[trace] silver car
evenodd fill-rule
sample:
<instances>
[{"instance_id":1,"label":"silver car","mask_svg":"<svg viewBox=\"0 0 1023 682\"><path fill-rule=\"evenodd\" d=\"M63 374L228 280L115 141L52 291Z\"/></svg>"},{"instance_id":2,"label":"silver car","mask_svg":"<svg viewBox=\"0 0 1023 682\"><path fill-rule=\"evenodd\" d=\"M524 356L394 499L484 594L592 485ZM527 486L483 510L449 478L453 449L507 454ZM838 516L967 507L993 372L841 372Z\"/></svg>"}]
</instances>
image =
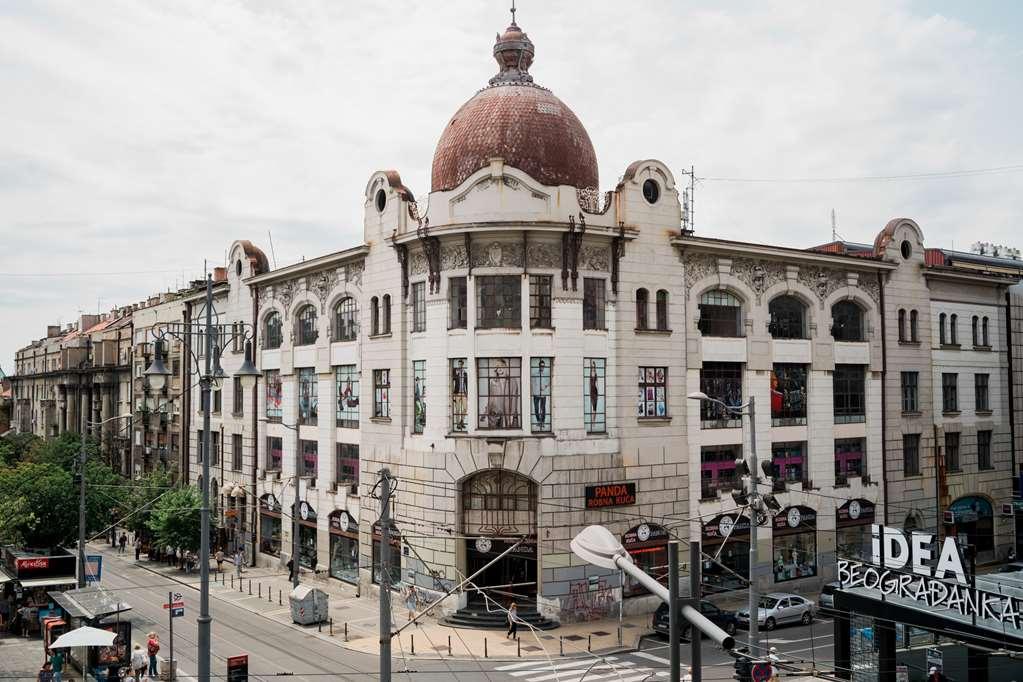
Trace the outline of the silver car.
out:
<instances>
[{"instance_id":1,"label":"silver car","mask_svg":"<svg viewBox=\"0 0 1023 682\"><path fill-rule=\"evenodd\" d=\"M778 624L798 622L807 625L813 621L814 603L799 595L787 593L770 593L763 595L760 599L758 613L758 625L766 630L773 630ZM736 615L740 625L749 628L749 609L738 610Z\"/></svg>"}]
</instances>

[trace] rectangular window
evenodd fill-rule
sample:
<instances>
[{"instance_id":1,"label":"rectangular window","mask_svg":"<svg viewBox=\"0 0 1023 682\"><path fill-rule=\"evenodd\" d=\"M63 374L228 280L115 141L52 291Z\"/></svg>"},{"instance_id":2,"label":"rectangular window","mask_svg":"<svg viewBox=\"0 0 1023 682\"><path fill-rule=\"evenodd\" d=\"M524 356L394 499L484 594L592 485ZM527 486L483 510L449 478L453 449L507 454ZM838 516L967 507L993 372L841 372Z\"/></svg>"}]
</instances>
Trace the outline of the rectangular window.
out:
<instances>
[{"instance_id":1,"label":"rectangular window","mask_svg":"<svg viewBox=\"0 0 1023 682\"><path fill-rule=\"evenodd\" d=\"M850 477L862 476L864 468L864 439L835 439L835 471L836 485L845 485Z\"/></svg>"},{"instance_id":2,"label":"rectangular window","mask_svg":"<svg viewBox=\"0 0 1023 682\"><path fill-rule=\"evenodd\" d=\"M640 366L638 372L637 417L642 418L660 418L667 417L667 396L666 389L667 367L644 367Z\"/></svg>"},{"instance_id":3,"label":"rectangular window","mask_svg":"<svg viewBox=\"0 0 1023 682\"><path fill-rule=\"evenodd\" d=\"M529 281L530 291L530 328L552 328L552 275L530 275Z\"/></svg>"},{"instance_id":4,"label":"rectangular window","mask_svg":"<svg viewBox=\"0 0 1023 682\"><path fill-rule=\"evenodd\" d=\"M513 357L501 357L497 358L477 358L478 404L478 429L521 429L520 413L521 407L521 358Z\"/></svg>"},{"instance_id":5,"label":"rectangular window","mask_svg":"<svg viewBox=\"0 0 1023 682\"><path fill-rule=\"evenodd\" d=\"M268 370L264 372L265 382L265 414L267 421L280 423L282 417L282 384L280 370Z\"/></svg>"},{"instance_id":6,"label":"rectangular window","mask_svg":"<svg viewBox=\"0 0 1023 682\"><path fill-rule=\"evenodd\" d=\"M735 471L736 461L740 456L739 446L715 446L711 447L703 447L701 451L701 499L715 498L719 492L727 492L739 487Z\"/></svg>"},{"instance_id":7,"label":"rectangular window","mask_svg":"<svg viewBox=\"0 0 1023 682\"><path fill-rule=\"evenodd\" d=\"M242 434L232 434L232 470L237 471L242 471Z\"/></svg>"},{"instance_id":8,"label":"rectangular window","mask_svg":"<svg viewBox=\"0 0 1023 682\"><path fill-rule=\"evenodd\" d=\"M266 436L266 471L281 471L283 456L283 442L281 437Z\"/></svg>"},{"instance_id":9,"label":"rectangular window","mask_svg":"<svg viewBox=\"0 0 1023 682\"><path fill-rule=\"evenodd\" d=\"M337 400L336 413L336 427L358 429L360 417L359 406L359 373L354 365L335 366L335 383Z\"/></svg>"},{"instance_id":10,"label":"rectangular window","mask_svg":"<svg viewBox=\"0 0 1023 682\"><path fill-rule=\"evenodd\" d=\"M552 379L553 357L532 357L530 361L530 381L532 408L530 419L531 423L531 431L535 433L548 433L552 431Z\"/></svg>"},{"instance_id":11,"label":"rectangular window","mask_svg":"<svg viewBox=\"0 0 1023 682\"><path fill-rule=\"evenodd\" d=\"M836 365L833 376L834 410L834 417L835 423L856 423L865 421L865 368L861 365Z\"/></svg>"},{"instance_id":12,"label":"rectangular window","mask_svg":"<svg viewBox=\"0 0 1023 682\"><path fill-rule=\"evenodd\" d=\"M918 396L919 372L901 372L901 378L902 400L902 412L919 412L919 405Z\"/></svg>"},{"instance_id":13,"label":"rectangular window","mask_svg":"<svg viewBox=\"0 0 1023 682\"><path fill-rule=\"evenodd\" d=\"M956 373L942 373L942 406L944 412L958 412L958 386L957 388L958 376Z\"/></svg>"},{"instance_id":14,"label":"rectangular window","mask_svg":"<svg viewBox=\"0 0 1023 682\"><path fill-rule=\"evenodd\" d=\"M468 314L467 301L467 277L452 277L448 279L449 289L449 329L463 328L467 328L467 318Z\"/></svg>"},{"instance_id":15,"label":"rectangular window","mask_svg":"<svg viewBox=\"0 0 1023 682\"><path fill-rule=\"evenodd\" d=\"M801 364L775 364L771 375L771 404L772 426L781 426L805 425L807 416L807 373L806 366Z\"/></svg>"},{"instance_id":16,"label":"rectangular window","mask_svg":"<svg viewBox=\"0 0 1023 682\"><path fill-rule=\"evenodd\" d=\"M374 388L374 411L373 416L376 418L390 418L390 382L389 369L379 369L373 370Z\"/></svg>"},{"instance_id":17,"label":"rectangular window","mask_svg":"<svg viewBox=\"0 0 1023 682\"><path fill-rule=\"evenodd\" d=\"M465 358L451 358L450 363L451 401L451 431L456 432L467 432L468 379L468 369L465 365Z\"/></svg>"},{"instance_id":18,"label":"rectangular window","mask_svg":"<svg viewBox=\"0 0 1023 682\"><path fill-rule=\"evenodd\" d=\"M743 402L742 381L742 367L741 363L704 362L700 372L700 390L709 397L720 401L737 410ZM701 421L702 428L741 428L741 417L738 413L728 409L716 402L708 401L700 401Z\"/></svg>"},{"instance_id":19,"label":"rectangular window","mask_svg":"<svg viewBox=\"0 0 1023 682\"><path fill-rule=\"evenodd\" d=\"M602 278L584 278L583 319L583 329L602 330L606 329L605 313L606 301L606 281Z\"/></svg>"},{"instance_id":20,"label":"rectangular window","mask_svg":"<svg viewBox=\"0 0 1023 682\"><path fill-rule=\"evenodd\" d=\"M772 453L773 477L776 482L783 481L788 483L805 482L807 479L806 442L795 442L785 443L772 443Z\"/></svg>"},{"instance_id":21,"label":"rectangular window","mask_svg":"<svg viewBox=\"0 0 1023 682\"><path fill-rule=\"evenodd\" d=\"M347 443L336 443L336 482L341 485L357 485L359 481L359 445Z\"/></svg>"},{"instance_id":22,"label":"rectangular window","mask_svg":"<svg viewBox=\"0 0 1023 682\"><path fill-rule=\"evenodd\" d=\"M220 433L214 430L211 434L211 452L210 465L215 466L219 465L220 459Z\"/></svg>"},{"instance_id":23,"label":"rectangular window","mask_svg":"<svg viewBox=\"0 0 1023 682\"><path fill-rule=\"evenodd\" d=\"M317 476L318 452L318 445L317 441L311 440L299 440L300 453L299 466L299 476L315 478Z\"/></svg>"},{"instance_id":24,"label":"rectangular window","mask_svg":"<svg viewBox=\"0 0 1023 682\"><path fill-rule=\"evenodd\" d=\"M422 332L426 330L425 290L425 282L417 282L412 285L412 332Z\"/></svg>"},{"instance_id":25,"label":"rectangular window","mask_svg":"<svg viewBox=\"0 0 1023 682\"><path fill-rule=\"evenodd\" d=\"M298 376L298 394L299 398L298 411L298 423L305 425L316 425L318 418L318 383L315 368L299 368L297 372Z\"/></svg>"},{"instance_id":26,"label":"rectangular window","mask_svg":"<svg viewBox=\"0 0 1023 682\"><path fill-rule=\"evenodd\" d=\"M993 468L991 458L991 451L992 431L988 430L977 430L977 437L978 463L978 469L983 470L989 470Z\"/></svg>"},{"instance_id":27,"label":"rectangular window","mask_svg":"<svg viewBox=\"0 0 1023 682\"><path fill-rule=\"evenodd\" d=\"M920 474L920 460L919 456L920 434L903 434L903 449L904 471L904 476L915 476Z\"/></svg>"},{"instance_id":28,"label":"rectangular window","mask_svg":"<svg viewBox=\"0 0 1023 682\"><path fill-rule=\"evenodd\" d=\"M990 411L989 394L989 374L975 374L975 407L976 411Z\"/></svg>"},{"instance_id":29,"label":"rectangular window","mask_svg":"<svg viewBox=\"0 0 1023 682\"><path fill-rule=\"evenodd\" d=\"M232 409L233 415L238 416L243 415L244 394L243 390L241 377L235 376L232 381L232 400L233 404Z\"/></svg>"},{"instance_id":30,"label":"rectangular window","mask_svg":"<svg viewBox=\"0 0 1023 682\"><path fill-rule=\"evenodd\" d=\"M212 391L212 413L220 413L222 410L222 389L216 389Z\"/></svg>"},{"instance_id":31,"label":"rectangular window","mask_svg":"<svg viewBox=\"0 0 1023 682\"><path fill-rule=\"evenodd\" d=\"M945 444L944 461L946 472L957 472L961 471L960 464L960 434L957 432L945 432Z\"/></svg>"},{"instance_id":32,"label":"rectangular window","mask_svg":"<svg viewBox=\"0 0 1023 682\"><path fill-rule=\"evenodd\" d=\"M425 431L426 417L426 387L425 360L418 360L412 362L413 370L413 405L414 409L413 416L413 433L421 434Z\"/></svg>"},{"instance_id":33,"label":"rectangular window","mask_svg":"<svg viewBox=\"0 0 1023 682\"><path fill-rule=\"evenodd\" d=\"M606 369L606 360L602 358L584 358L583 371L584 397L583 395L584 407L583 414L586 433L604 433L606 429L606 410L605 397L606 383L605 379Z\"/></svg>"},{"instance_id":34,"label":"rectangular window","mask_svg":"<svg viewBox=\"0 0 1023 682\"><path fill-rule=\"evenodd\" d=\"M515 274L510 276L480 276L475 279L476 293L476 327L481 328L519 328L521 324L521 278Z\"/></svg>"}]
</instances>

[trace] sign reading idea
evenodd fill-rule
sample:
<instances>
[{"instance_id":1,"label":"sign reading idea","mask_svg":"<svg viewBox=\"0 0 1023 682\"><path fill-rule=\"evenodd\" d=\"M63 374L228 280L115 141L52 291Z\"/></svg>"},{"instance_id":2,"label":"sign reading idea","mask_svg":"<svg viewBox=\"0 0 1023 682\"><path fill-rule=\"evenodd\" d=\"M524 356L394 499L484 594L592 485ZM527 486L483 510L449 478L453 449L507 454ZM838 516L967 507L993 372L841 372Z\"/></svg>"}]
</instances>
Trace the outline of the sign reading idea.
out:
<instances>
[{"instance_id":1,"label":"sign reading idea","mask_svg":"<svg viewBox=\"0 0 1023 682\"><path fill-rule=\"evenodd\" d=\"M636 482L627 482L626 483L585 486L585 509L595 509L609 507L632 505L636 503Z\"/></svg>"},{"instance_id":2,"label":"sign reading idea","mask_svg":"<svg viewBox=\"0 0 1023 682\"><path fill-rule=\"evenodd\" d=\"M908 536L903 530L872 524L872 556L870 562L840 558L838 562L838 577L842 588L863 588L871 592L920 602L930 608L942 608L955 611L965 616L975 616L1019 628L1023 617L1023 599L1014 596L1000 595L969 587L963 560L954 537L945 537L935 562L932 550L934 535L915 531Z\"/></svg>"}]
</instances>

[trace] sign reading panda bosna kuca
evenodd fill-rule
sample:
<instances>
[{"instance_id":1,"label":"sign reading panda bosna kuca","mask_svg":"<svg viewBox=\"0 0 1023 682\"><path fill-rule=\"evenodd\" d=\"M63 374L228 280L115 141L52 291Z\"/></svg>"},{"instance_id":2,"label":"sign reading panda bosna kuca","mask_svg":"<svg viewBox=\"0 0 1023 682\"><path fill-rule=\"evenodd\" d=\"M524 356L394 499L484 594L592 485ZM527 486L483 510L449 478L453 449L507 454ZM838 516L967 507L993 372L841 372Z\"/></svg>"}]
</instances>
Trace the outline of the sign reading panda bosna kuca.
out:
<instances>
[{"instance_id":1,"label":"sign reading panda bosna kuca","mask_svg":"<svg viewBox=\"0 0 1023 682\"><path fill-rule=\"evenodd\" d=\"M870 562L840 558L838 562L838 578L843 588L863 588L872 593L917 601L929 608L941 608L1019 628L1023 617L1023 599L1013 596L999 595L970 587L959 548L954 537L945 537L937 557L933 556L932 545L934 535L915 531L908 535L902 530L873 524L872 529L872 557Z\"/></svg>"}]
</instances>

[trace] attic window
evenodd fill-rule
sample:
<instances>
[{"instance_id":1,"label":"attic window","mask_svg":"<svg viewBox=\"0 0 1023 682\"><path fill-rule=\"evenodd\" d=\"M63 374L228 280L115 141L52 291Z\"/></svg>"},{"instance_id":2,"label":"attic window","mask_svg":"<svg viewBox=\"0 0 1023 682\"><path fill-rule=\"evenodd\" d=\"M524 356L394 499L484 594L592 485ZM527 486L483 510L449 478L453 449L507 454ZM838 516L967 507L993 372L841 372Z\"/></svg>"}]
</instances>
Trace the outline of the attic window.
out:
<instances>
[{"instance_id":1,"label":"attic window","mask_svg":"<svg viewBox=\"0 0 1023 682\"><path fill-rule=\"evenodd\" d=\"M643 195L647 202L654 205L659 199L660 191L659 186L655 180L648 179L643 182Z\"/></svg>"},{"instance_id":2,"label":"attic window","mask_svg":"<svg viewBox=\"0 0 1023 682\"><path fill-rule=\"evenodd\" d=\"M903 259L908 260L912 253L912 248L910 243L907 239L901 242L901 252Z\"/></svg>"},{"instance_id":3,"label":"attic window","mask_svg":"<svg viewBox=\"0 0 1023 682\"><path fill-rule=\"evenodd\" d=\"M387 198L384 189L380 189L376 192L375 199L375 203L377 211L381 213L385 210Z\"/></svg>"}]
</instances>

